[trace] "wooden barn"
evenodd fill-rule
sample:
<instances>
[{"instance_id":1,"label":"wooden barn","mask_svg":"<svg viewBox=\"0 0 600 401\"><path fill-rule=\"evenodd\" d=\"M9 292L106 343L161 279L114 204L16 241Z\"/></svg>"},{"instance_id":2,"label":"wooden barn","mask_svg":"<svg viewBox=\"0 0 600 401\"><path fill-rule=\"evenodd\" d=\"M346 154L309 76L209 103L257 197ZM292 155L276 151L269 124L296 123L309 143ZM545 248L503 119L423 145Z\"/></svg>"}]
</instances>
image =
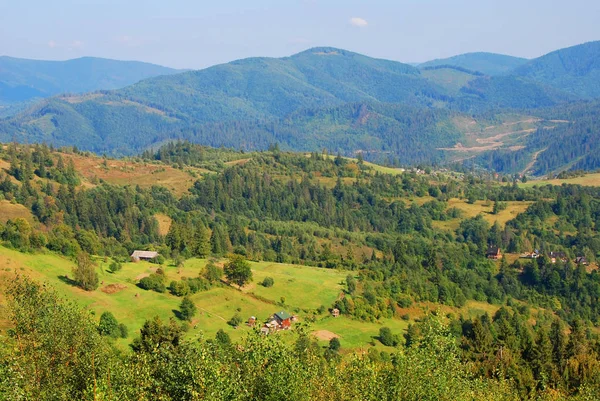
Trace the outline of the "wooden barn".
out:
<instances>
[{"instance_id":1,"label":"wooden barn","mask_svg":"<svg viewBox=\"0 0 600 401\"><path fill-rule=\"evenodd\" d=\"M145 251L135 250L130 256L132 261L134 262L138 262L143 260L148 261L149 261L155 258L159 255L158 252L152 251Z\"/></svg>"}]
</instances>

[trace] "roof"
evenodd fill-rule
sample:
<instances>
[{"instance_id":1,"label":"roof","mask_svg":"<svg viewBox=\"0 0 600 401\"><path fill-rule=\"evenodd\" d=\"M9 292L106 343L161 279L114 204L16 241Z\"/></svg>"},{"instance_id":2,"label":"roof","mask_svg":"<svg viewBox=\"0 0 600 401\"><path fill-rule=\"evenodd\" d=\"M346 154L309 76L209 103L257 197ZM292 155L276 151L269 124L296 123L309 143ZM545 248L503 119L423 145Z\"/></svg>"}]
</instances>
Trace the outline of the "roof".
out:
<instances>
[{"instance_id":1,"label":"roof","mask_svg":"<svg viewBox=\"0 0 600 401\"><path fill-rule=\"evenodd\" d=\"M566 258L566 256L565 252L550 252L549 256L552 258Z\"/></svg>"},{"instance_id":2,"label":"roof","mask_svg":"<svg viewBox=\"0 0 600 401\"><path fill-rule=\"evenodd\" d=\"M285 320L291 318L291 315L284 311L280 311L280 312L275 313L275 316L281 320Z\"/></svg>"},{"instance_id":3,"label":"roof","mask_svg":"<svg viewBox=\"0 0 600 401\"><path fill-rule=\"evenodd\" d=\"M131 255L132 258L150 258L150 259L154 258L158 256L158 252L152 251L145 251L135 250Z\"/></svg>"},{"instance_id":4,"label":"roof","mask_svg":"<svg viewBox=\"0 0 600 401\"><path fill-rule=\"evenodd\" d=\"M495 247L490 246L488 249L487 254L490 255L495 255L500 253L500 249L501 248L493 246Z\"/></svg>"}]
</instances>

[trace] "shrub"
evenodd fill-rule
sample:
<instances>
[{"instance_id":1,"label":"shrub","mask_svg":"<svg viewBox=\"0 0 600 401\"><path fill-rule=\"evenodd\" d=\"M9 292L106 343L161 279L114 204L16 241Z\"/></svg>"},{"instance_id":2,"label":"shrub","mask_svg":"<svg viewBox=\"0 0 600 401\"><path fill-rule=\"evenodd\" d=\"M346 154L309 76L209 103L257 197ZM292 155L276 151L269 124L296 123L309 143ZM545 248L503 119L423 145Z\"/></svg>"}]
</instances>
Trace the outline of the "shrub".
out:
<instances>
[{"instance_id":1,"label":"shrub","mask_svg":"<svg viewBox=\"0 0 600 401\"><path fill-rule=\"evenodd\" d=\"M227 323L232 326L235 327L239 326L242 322L242 319L240 315L239 314L235 314Z\"/></svg>"},{"instance_id":2,"label":"shrub","mask_svg":"<svg viewBox=\"0 0 600 401\"><path fill-rule=\"evenodd\" d=\"M274 284L274 279L271 277L265 277L261 283L262 286L265 287L272 287Z\"/></svg>"}]
</instances>

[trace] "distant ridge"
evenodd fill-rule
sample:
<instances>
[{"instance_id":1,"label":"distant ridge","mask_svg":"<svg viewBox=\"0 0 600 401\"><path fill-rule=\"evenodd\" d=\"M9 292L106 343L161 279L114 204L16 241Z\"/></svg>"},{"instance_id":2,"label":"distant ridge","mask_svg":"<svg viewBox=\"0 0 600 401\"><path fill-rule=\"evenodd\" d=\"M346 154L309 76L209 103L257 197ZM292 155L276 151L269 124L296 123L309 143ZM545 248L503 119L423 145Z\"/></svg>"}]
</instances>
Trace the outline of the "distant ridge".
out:
<instances>
[{"instance_id":1,"label":"distant ridge","mask_svg":"<svg viewBox=\"0 0 600 401\"><path fill-rule=\"evenodd\" d=\"M514 71L515 75L529 79L588 98L595 98L600 97L600 41L594 41L555 51L533 60L521 66Z\"/></svg>"},{"instance_id":2,"label":"distant ridge","mask_svg":"<svg viewBox=\"0 0 600 401\"><path fill-rule=\"evenodd\" d=\"M474 53L468 53L455 56L448 58L432 60L418 65L418 68L442 66L444 65L458 67L492 76L501 75L505 74L518 67L526 63L529 60L522 58L499 54L483 52L476 52Z\"/></svg>"},{"instance_id":3,"label":"distant ridge","mask_svg":"<svg viewBox=\"0 0 600 401\"><path fill-rule=\"evenodd\" d=\"M50 61L23 59L4 56L0 56L0 104L12 104L26 101L36 98L43 98L63 93L81 93L99 90L107 90L118 89L150 77L173 74L181 71L170 68L148 63L133 61L123 61L91 57L85 57L64 61Z\"/></svg>"}]
</instances>

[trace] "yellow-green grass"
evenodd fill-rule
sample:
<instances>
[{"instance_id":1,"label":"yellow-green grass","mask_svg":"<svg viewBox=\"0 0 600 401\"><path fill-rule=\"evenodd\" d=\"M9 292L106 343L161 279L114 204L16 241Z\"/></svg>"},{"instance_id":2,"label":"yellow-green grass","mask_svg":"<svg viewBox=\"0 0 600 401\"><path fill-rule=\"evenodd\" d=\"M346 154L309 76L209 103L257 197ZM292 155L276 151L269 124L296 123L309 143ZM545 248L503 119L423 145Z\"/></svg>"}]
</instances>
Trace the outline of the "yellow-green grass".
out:
<instances>
[{"instance_id":1,"label":"yellow-green grass","mask_svg":"<svg viewBox=\"0 0 600 401\"><path fill-rule=\"evenodd\" d=\"M524 187L528 187L550 185L555 185L559 186L563 184L569 184L587 186L600 186L600 173L591 173L580 177L576 177L567 179L556 179L548 180L544 179L536 180L530 180L525 183L520 183L519 186Z\"/></svg>"},{"instance_id":2,"label":"yellow-green grass","mask_svg":"<svg viewBox=\"0 0 600 401\"><path fill-rule=\"evenodd\" d=\"M455 208L460 209L463 213L463 217L445 221L433 221L434 227L453 231L457 229L462 219L474 217L481 214L488 223L493 224L497 221L503 227L508 221L513 219L519 214L524 212L529 206L531 202L510 201L506 202L507 207L497 214L493 214L493 202L480 201L470 204L464 200L453 198L448 201L448 208Z\"/></svg>"},{"instance_id":3,"label":"yellow-green grass","mask_svg":"<svg viewBox=\"0 0 600 401\"><path fill-rule=\"evenodd\" d=\"M409 322L398 319L384 319L380 322L367 322L359 321L342 316L336 318L328 316L319 319L315 322L310 324L308 328L310 332L321 330L327 330L339 336L340 342L343 348L347 348L354 349L358 348L365 349L370 348L369 343L373 341L378 349L391 351L391 348L383 346L377 339L379 331L382 327L389 327L394 334L402 335L408 326ZM321 340L319 343L325 346L326 341Z\"/></svg>"},{"instance_id":4,"label":"yellow-green grass","mask_svg":"<svg viewBox=\"0 0 600 401\"><path fill-rule=\"evenodd\" d=\"M256 282L241 290L231 287L223 286L192 295L192 299L198 308L198 312L191 323L187 337L213 337L219 329L225 330L234 340L238 340L253 329L245 325L234 329L226 323L233 315L238 314L245 320L251 316L257 317L260 323L277 311L283 309L297 314L301 323L314 312L305 313L302 309L315 309L321 305L330 306L339 294L342 288L340 284L347 274L339 271L262 262L258 263L251 262ZM131 338L117 341L117 345L124 350L132 338L139 334L139 330L146 320L158 316L165 321L174 316L182 299L167 293L162 294L140 289L136 285L140 278L153 272L157 266L146 262L123 264L122 270L114 274L107 271L109 260L96 259L98 273L102 283L97 291L86 292L71 284L66 277L72 278L73 261L52 253L38 254L26 254L0 246L0 283L6 284L15 273L26 274L38 281L50 284L58 293L95 313L97 318L105 311L111 311L119 322L126 324ZM383 323L360 322L343 317L334 320L326 317L309 326L309 331L328 330L342 337L344 347L366 346L385 324L399 334L406 326L406 322L394 319L385 319ZM164 266L167 282L185 277L196 277L208 262L202 259L189 259L183 268ZM6 303L0 287L0 328L6 328ZM268 275L274 278L275 285L268 289L255 284ZM121 285L123 289L114 293L103 292L102 288L112 284ZM294 336L290 333L278 333L291 341ZM284 306L276 305L282 295L286 298Z\"/></svg>"},{"instance_id":5,"label":"yellow-green grass","mask_svg":"<svg viewBox=\"0 0 600 401\"><path fill-rule=\"evenodd\" d=\"M252 293L278 303L281 297L285 297L285 303L299 309L317 309L320 305L330 306L338 297L343 290L343 284L348 273L337 270L294 265L278 264L267 262L252 263L254 282L244 288L245 292ZM265 277L273 277L274 285L268 288L259 285Z\"/></svg>"},{"instance_id":6,"label":"yellow-green grass","mask_svg":"<svg viewBox=\"0 0 600 401\"><path fill-rule=\"evenodd\" d=\"M20 204L14 204L9 201L5 200L0 200L0 223L5 223L9 220L14 220L18 218L22 218L32 223L34 220L32 215L30 211L24 206Z\"/></svg>"},{"instance_id":7,"label":"yellow-green grass","mask_svg":"<svg viewBox=\"0 0 600 401\"><path fill-rule=\"evenodd\" d=\"M168 216L164 214L160 213L158 213L154 215L154 216L158 223L158 228L159 234L164 236L168 233L172 223L172 219Z\"/></svg>"}]
</instances>

